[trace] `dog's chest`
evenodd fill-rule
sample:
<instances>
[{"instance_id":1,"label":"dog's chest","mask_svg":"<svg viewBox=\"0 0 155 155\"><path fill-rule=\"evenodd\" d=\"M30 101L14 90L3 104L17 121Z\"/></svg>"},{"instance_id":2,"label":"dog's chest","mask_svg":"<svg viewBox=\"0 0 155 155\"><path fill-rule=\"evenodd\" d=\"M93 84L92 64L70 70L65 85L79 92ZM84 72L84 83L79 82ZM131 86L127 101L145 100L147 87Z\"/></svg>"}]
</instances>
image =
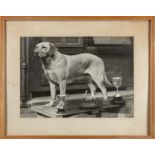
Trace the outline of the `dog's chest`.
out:
<instances>
[{"instance_id":1,"label":"dog's chest","mask_svg":"<svg viewBox=\"0 0 155 155\"><path fill-rule=\"evenodd\" d=\"M44 72L47 79L55 83L59 83L58 74L57 76L56 72L53 72L47 69L45 69Z\"/></svg>"}]
</instances>

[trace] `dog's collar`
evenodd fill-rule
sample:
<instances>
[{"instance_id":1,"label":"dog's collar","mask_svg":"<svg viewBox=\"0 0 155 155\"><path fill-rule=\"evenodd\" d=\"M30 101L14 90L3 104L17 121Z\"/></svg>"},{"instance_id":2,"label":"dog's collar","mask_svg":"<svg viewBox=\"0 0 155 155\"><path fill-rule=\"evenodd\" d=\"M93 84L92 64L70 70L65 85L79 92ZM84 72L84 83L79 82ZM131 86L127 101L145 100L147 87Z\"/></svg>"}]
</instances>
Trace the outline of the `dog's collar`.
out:
<instances>
[{"instance_id":1,"label":"dog's collar","mask_svg":"<svg viewBox=\"0 0 155 155\"><path fill-rule=\"evenodd\" d=\"M47 55L43 57L39 57L42 59L50 58L54 57L54 54L50 55Z\"/></svg>"}]
</instances>

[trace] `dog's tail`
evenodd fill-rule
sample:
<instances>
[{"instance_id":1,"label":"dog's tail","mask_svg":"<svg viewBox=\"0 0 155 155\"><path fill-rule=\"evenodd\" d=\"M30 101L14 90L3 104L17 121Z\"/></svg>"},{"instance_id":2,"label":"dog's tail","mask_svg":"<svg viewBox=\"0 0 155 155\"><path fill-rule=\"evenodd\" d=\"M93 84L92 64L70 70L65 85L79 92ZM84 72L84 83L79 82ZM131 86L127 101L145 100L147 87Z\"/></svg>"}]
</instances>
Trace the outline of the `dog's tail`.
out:
<instances>
[{"instance_id":1,"label":"dog's tail","mask_svg":"<svg viewBox=\"0 0 155 155\"><path fill-rule=\"evenodd\" d=\"M112 87L112 85L110 81L108 79L106 75L106 73L104 77L104 82L107 84Z\"/></svg>"}]
</instances>

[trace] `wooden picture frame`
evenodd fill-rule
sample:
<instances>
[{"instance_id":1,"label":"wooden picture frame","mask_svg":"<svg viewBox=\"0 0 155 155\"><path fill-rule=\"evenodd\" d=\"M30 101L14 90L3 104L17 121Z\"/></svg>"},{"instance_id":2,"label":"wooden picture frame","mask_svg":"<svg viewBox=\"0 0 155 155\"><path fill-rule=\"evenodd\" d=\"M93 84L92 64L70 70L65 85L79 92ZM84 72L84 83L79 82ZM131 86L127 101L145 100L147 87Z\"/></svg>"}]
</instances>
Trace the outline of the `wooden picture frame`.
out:
<instances>
[{"instance_id":1,"label":"wooden picture frame","mask_svg":"<svg viewBox=\"0 0 155 155\"><path fill-rule=\"evenodd\" d=\"M113 138L155 138L155 98L154 100L155 91L154 93L155 87L155 79L154 75L155 73L154 69L155 65L154 58L155 60L155 31L154 33L155 25L155 17L151 16L132 16L134 17L124 16L122 17L118 16L114 17L110 16L75 16L77 17L69 16L48 16L44 17L38 16L37 17L27 16L20 17L16 16L1 16L0 19L0 71L1 69L0 76L0 88L1 86L0 93L0 138L5 138L3 139L12 138L16 138L14 139L23 138L46 138L69 139L89 139L94 138L92 139ZM6 85L6 22L9 21L63 21L61 20L66 21L129 21L127 20L134 21L148 21L149 23L149 90L148 99L149 97L148 106L148 132L147 136L131 135L124 135L120 136L116 135L66 135L49 135L47 136L43 135L23 136L25 135L9 136L7 134L7 130L6 105L7 107L6 100L6 92L7 94Z\"/></svg>"}]
</instances>

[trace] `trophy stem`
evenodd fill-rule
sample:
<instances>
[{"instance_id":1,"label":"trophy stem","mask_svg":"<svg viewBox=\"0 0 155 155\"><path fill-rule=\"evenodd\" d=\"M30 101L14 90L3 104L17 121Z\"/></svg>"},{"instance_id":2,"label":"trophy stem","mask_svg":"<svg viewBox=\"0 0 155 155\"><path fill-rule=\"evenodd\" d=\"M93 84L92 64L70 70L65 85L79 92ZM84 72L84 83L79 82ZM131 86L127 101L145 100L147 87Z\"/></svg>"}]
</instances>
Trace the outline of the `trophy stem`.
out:
<instances>
[{"instance_id":1,"label":"trophy stem","mask_svg":"<svg viewBox=\"0 0 155 155\"><path fill-rule=\"evenodd\" d=\"M116 89L116 93L115 97L120 97L119 90L118 89L119 87L117 85Z\"/></svg>"},{"instance_id":2,"label":"trophy stem","mask_svg":"<svg viewBox=\"0 0 155 155\"><path fill-rule=\"evenodd\" d=\"M116 87L117 93L118 95L118 86Z\"/></svg>"}]
</instances>

